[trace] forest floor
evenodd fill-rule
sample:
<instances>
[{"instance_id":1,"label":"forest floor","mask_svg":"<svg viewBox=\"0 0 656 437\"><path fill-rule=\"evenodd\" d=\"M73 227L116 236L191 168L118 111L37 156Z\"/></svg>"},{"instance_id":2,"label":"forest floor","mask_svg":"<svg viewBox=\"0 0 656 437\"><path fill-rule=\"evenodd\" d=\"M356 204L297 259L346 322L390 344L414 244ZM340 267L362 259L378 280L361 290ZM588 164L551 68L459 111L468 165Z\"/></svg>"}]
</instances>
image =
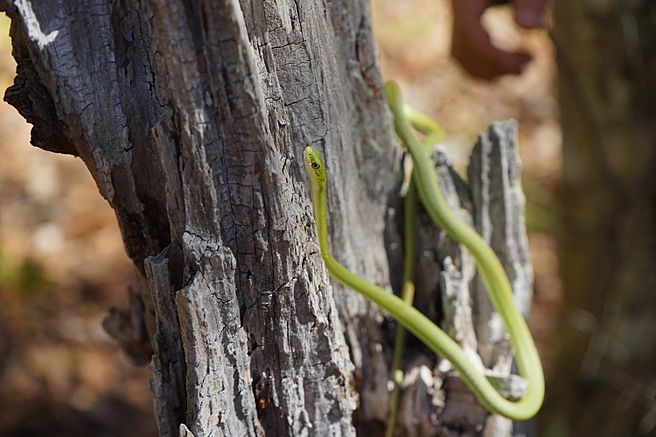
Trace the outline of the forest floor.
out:
<instances>
[{"instance_id":1,"label":"forest floor","mask_svg":"<svg viewBox=\"0 0 656 437\"><path fill-rule=\"evenodd\" d=\"M12 106L0 101L0 233L0 435L60 436L156 436L152 415L152 402L148 386L149 370L133 365L100 325L109 307L127 304L127 288L134 278L134 269L125 254L113 212L100 194L80 159L46 152L29 145L30 127ZM479 132L484 131L492 121L513 118L518 120L528 206L529 239L535 268L535 303L530 321L548 370L555 322L563 303L558 273L554 196L559 181L561 144L555 83L554 49L545 33L521 32L516 29L508 12L500 9L485 16L496 43L505 47L526 47L536 58L521 77L508 77L489 84L468 78L449 57L450 9L447 0L373 0L374 20L383 74L401 83L409 102L435 117L446 130L445 145L461 170ZM0 17L0 90L11 85L15 70L8 35L8 19Z\"/></svg>"}]
</instances>

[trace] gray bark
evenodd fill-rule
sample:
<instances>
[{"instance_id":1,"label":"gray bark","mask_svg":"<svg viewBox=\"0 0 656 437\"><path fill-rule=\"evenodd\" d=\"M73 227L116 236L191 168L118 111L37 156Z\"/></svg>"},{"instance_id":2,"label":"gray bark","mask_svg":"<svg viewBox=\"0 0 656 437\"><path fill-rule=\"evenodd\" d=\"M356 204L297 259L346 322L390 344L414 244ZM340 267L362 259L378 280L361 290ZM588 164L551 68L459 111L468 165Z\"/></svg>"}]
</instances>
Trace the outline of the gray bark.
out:
<instances>
[{"instance_id":1,"label":"gray bark","mask_svg":"<svg viewBox=\"0 0 656 437\"><path fill-rule=\"evenodd\" d=\"M397 155L382 92L369 20L368 1L212 1L152 0L148 1L6 0L0 3L12 19L12 38L18 66L16 83L5 96L33 124L32 143L47 150L79 155L116 214L128 253L142 275L142 293L132 301L145 312L140 320L134 311L109 317L106 327L131 344L132 356L152 355L150 362L156 418L161 435L355 435L355 428L381 430L389 414L387 385L393 332L378 310L356 293L329 281L316 245L306 177L300 156L306 143L323 151L330 172L329 202L332 245L338 258L349 268L385 288L400 275L397 265L399 235L394 221L396 200L394 169ZM430 373L423 397L417 384L409 386L401 422L407 435L416 435L411 422L432 433L459 428L465 416L468 431L482 430L487 414L428 351L417 346L408 352L407 375ZM450 186L495 229L502 226L506 266L526 251L523 224L506 205L517 204L518 171L513 130L500 128L498 138L490 134L491 147L478 153L502 160L511 167L487 167L469 179L483 178L493 196L470 196L458 178ZM440 245L424 248L426 274L440 275L445 286L466 278L459 288L466 290L475 269L464 251L427 223L424 230ZM441 311L436 303L437 283L424 279L426 310L437 318ZM458 312L489 319L488 309L475 312L460 294ZM146 327L149 335L140 354L135 348ZM434 398L448 398L447 408L435 408ZM447 255L459 269L445 269ZM442 176L454 174L440 166Z\"/></svg>"},{"instance_id":2,"label":"gray bark","mask_svg":"<svg viewBox=\"0 0 656 437\"><path fill-rule=\"evenodd\" d=\"M443 190L452 209L459 212L462 219L475 227L498 254L512 284L516 302L524 314L528 312L532 295L532 272L524 222L524 195L521 189L521 164L518 156L516 122L511 121L492 124L487 135L481 135L471 155L468 170L469 187L451 168L447 156L438 149L433 157ZM444 232L434 227L426 215L421 216L419 259L416 286L417 306L437 320L443 314L442 326L489 378L494 378L501 391L513 397L522 397L526 387L523 378L511 375L512 353L502 321L491 305L486 291L477 278L475 261L464 247L449 239ZM513 422L498 416L488 416L446 360L435 361L432 355L422 349L408 351L407 356L405 389L399 421L404 435L473 435L504 436L513 434Z\"/></svg>"}]
</instances>

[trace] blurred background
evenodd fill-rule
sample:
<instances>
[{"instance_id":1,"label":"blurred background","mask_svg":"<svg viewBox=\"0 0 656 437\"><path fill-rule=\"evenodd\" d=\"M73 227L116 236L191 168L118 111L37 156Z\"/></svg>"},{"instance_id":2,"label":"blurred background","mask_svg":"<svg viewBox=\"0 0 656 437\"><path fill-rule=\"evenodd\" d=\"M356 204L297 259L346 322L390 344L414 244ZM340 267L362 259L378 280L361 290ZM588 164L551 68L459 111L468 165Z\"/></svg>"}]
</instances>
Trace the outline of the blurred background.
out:
<instances>
[{"instance_id":1,"label":"blurred background","mask_svg":"<svg viewBox=\"0 0 656 437\"><path fill-rule=\"evenodd\" d=\"M530 324L542 355L547 375L556 388L538 422L542 435L628 435L625 428L606 427L606 434L582 434L572 414L587 428L596 415L631 411L630 425L637 435L650 435L656 426L656 372L644 374L645 365L656 362L650 343L636 374L631 369L631 352L622 335L636 335L627 328L619 336L609 335L615 325L601 329L604 314L619 314L623 306L601 304L610 287L619 290L635 281L616 282L608 273L613 267L584 254L576 261L562 243L595 250L589 243L601 239L600 231L619 232L614 224L575 218L571 206L582 198L560 193L570 185L587 189L589 180L577 180L574 175L585 170L585 151L595 152L581 141L579 156L566 155L581 160L574 171L563 160L563 137L557 89L556 39L547 32L522 30L515 24L509 8L493 8L483 18L496 46L512 50L523 48L535 57L522 74L487 82L471 79L449 56L452 19L449 0L376 0L372 2L374 24L383 76L399 81L409 102L435 118L446 129L446 143L458 169L463 169L476 138L493 120L518 119L530 246L535 270L535 298ZM133 269L125 254L112 210L102 199L81 160L43 151L29 145L29 126L14 109L2 101L0 111L0 299L0 436L45 435L104 435L155 436L146 368L133 366L100 326L108 307L127 304L127 287L133 279ZM12 83L15 69L8 37L8 19L0 18L0 84L3 90ZM587 309L583 292L566 311L561 271L584 290L604 287L592 309ZM632 127L613 122L612 114L592 112L587 125L605 121L614 135L609 142L594 136L612 159L617 132ZM615 56L613 50L630 50L625 40L614 39L596 41L605 56ZM589 214L612 211L616 204L597 191ZM621 170L610 168L611 178L624 197L633 193ZM577 351L569 353L562 321L581 336ZM590 411L584 403L609 387L613 390L599 402L612 407ZM629 103L633 100L617 85L605 102L615 109L615 97ZM651 225L651 209L621 226ZM595 86L605 88L602 82L583 88L581 100L593 101ZM617 256L630 259L632 252L618 248L617 241L629 234L613 237ZM573 240L563 238L563 226L581 230ZM598 13L613 26L619 20L608 17L610 6ZM561 36L576 27L563 18ZM578 270L598 281L574 280ZM563 120L573 124L572 116L583 111L568 111ZM565 371L562 363L568 352L573 363ZM584 395L567 393L578 390L584 373ZM650 324L645 322L636 333L649 334ZM652 199L650 190L630 197ZM635 279L641 272L621 271ZM587 81L587 70L575 79ZM654 26L656 14L645 16ZM640 74L656 73L650 66ZM607 248L597 244L600 257ZM600 65L613 71L612 63ZM642 273L653 268L646 263ZM561 213L569 207L569 218Z\"/></svg>"}]
</instances>

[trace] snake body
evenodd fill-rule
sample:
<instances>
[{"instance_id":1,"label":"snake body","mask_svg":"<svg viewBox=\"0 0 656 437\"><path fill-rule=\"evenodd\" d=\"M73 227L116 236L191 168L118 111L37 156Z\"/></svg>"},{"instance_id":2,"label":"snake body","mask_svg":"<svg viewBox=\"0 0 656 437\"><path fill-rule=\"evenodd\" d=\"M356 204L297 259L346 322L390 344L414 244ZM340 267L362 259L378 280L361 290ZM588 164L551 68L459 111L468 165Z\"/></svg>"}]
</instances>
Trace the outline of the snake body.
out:
<instances>
[{"instance_id":1,"label":"snake body","mask_svg":"<svg viewBox=\"0 0 656 437\"><path fill-rule=\"evenodd\" d=\"M540 359L525 321L515 305L510 284L501 263L486 242L471 228L459 219L450 209L439 186L438 179L426 150L414 134L404 113L400 89L394 82L388 82L385 86L385 92L393 115L396 132L408 149L414 164L413 181L420 199L432 220L453 238L466 246L478 263L479 271L488 290L493 304L505 323L515 355L519 372L528 382L527 393L519 400L510 400L503 397L467 356L460 346L423 314L402 299L351 272L332 256L328 236L327 201L326 197L327 175L325 163L320 153L309 145L305 150L305 161L310 180L312 201L321 255L328 271L339 281L360 293L393 316L398 322L440 356L449 360L484 407L490 411L515 420L525 420L535 415L542 404L544 396L544 379Z\"/></svg>"},{"instance_id":2,"label":"snake body","mask_svg":"<svg viewBox=\"0 0 656 437\"><path fill-rule=\"evenodd\" d=\"M401 299L409 305L413 305L415 288L414 277L416 258L416 248L417 230L416 225L417 207L416 190L414 184L410 183L404 198L404 221L404 261ZM405 329L402 324L397 324L395 338L391 370L393 387L390 399L390 413L387 426L386 437L393 437L398 415L404 373L402 369L403 354L405 347Z\"/></svg>"}]
</instances>

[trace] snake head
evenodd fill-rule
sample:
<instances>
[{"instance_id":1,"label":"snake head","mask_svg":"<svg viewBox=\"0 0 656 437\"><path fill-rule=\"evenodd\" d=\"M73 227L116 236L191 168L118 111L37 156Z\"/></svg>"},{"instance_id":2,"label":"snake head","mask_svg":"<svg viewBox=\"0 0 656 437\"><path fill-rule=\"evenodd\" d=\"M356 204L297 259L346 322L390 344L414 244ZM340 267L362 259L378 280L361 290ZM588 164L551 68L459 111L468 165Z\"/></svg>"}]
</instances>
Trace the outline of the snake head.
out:
<instances>
[{"instance_id":1,"label":"snake head","mask_svg":"<svg viewBox=\"0 0 656 437\"><path fill-rule=\"evenodd\" d=\"M325 183L326 179L326 172L325 163L321 155L317 150L310 146L307 146L304 151L306 168L312 179L321 183Z\"/></svg>"}]
</instances>

